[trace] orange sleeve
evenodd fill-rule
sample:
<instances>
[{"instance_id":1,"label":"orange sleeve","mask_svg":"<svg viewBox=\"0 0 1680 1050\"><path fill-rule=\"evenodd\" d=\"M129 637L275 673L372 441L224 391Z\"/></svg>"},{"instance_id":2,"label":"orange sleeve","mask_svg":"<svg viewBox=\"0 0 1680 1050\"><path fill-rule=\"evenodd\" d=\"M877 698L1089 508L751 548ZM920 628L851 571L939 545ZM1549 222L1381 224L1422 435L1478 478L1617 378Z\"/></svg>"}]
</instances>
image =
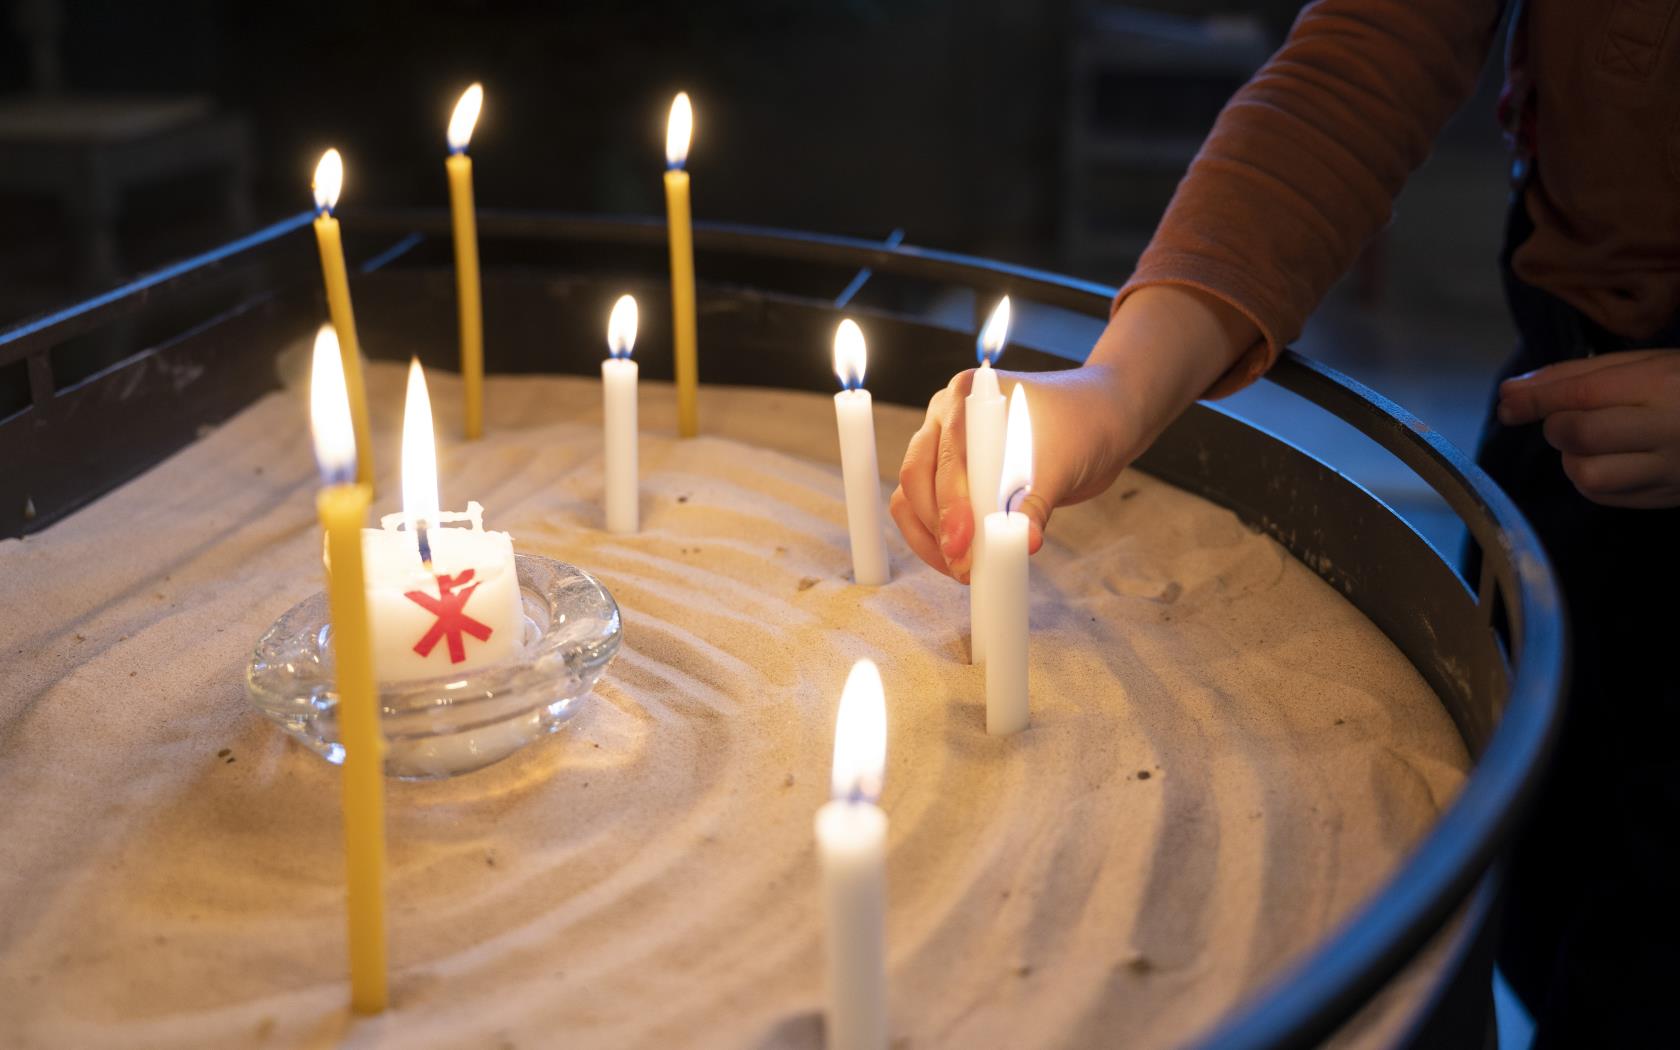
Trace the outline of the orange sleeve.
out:
<instances>
[{"instance_id":1,"label":"orange sleeve","mask_svg":"<svg viewBox=\"0 0 1680 1050\"><path fill-rule=\"evenodd\" d=\"M1207 395L1231 394L1261 375L1295 336L1322 297L1390 218L1392 203L1409 174L1423 162L1439 129L1472 90L1504 6L1497 0L1319 0L1303 10L1282 48L1227 104L1182 181L1138 266L1114 301L1114 310L1135 289L1160 283L1194 286L1229 303L1254 321L1262 336Z\"/></svg>"}]
</instances>

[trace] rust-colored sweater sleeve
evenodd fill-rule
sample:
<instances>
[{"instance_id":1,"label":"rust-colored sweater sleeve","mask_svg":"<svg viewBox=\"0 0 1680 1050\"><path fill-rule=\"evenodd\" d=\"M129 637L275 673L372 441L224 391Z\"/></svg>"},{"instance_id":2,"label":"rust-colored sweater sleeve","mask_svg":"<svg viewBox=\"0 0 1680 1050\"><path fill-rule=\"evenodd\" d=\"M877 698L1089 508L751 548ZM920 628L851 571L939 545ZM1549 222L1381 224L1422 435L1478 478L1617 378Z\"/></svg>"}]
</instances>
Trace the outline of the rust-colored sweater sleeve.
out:
<instances>
[{"instance_id":1,"label":"rust-colored sweater sleeve","mask_svg":"<svg viewBox=\"0 0 1680 1050\"><path fill-rule=\"evenodd\" d=\"M1194 286L1232 304L1254 322L1262 337L1208 393L1226 395L1258 378L1299 331L1318 302L1390 216L1392 203L1408 175L1424 160L1440 127L1471 91L1499 20L1501 0L1320 0L1303 10L1283 47L1227 104L1179 187L1138 267L1115 300L1115 309L1133 290L1158 283Z\"/></svg>"}]
</instances>

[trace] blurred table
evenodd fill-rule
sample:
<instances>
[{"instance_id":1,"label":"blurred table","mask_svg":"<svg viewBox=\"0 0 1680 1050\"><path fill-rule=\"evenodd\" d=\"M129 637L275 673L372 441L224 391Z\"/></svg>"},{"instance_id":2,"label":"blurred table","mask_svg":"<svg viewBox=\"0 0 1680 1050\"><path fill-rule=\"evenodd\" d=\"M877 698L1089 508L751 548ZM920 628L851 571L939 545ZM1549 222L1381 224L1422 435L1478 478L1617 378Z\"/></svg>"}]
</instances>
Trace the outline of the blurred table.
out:
<instances>
[{"instance_id":1,"label":"blurred table","mask_svg":"<svg viewBox=\"0 0 1680 1050\"><path fill-rule=\"evenodd\" d=\"M207 170L222 173L220 204L234 230L251 227L249 132L241 118L216 111L210 99L199 97L151 98L112 96L47 95L0 98L0 191L56 197L63 205L77 238L79 279L90 288L106 287L122 276L115 227L125 192L139 185Z\"/></svg>"}]
</instances>

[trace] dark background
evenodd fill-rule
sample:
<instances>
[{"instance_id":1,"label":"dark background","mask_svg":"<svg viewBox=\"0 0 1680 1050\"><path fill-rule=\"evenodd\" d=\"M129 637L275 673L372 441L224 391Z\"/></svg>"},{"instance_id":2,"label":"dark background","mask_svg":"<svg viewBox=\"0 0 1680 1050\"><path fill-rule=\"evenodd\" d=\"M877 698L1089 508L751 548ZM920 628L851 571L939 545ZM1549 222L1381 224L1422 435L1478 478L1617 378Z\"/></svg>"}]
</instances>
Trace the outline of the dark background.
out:
<instances>
[{"instance_id":1,"label":"dark background","mask_svg":"<svg viewBox=\"0 0 1680 1050\"><path fill-rule=\"evenodd\" d=\"M117 106L194 98L245 150L240 168L184 164L124 188L110 204L107 265L90 266L89 223L76 209L77 178L20 191L17 171L0 162L0 329L310 206L309 177L323 148L336 145L347 160L346 206L445 205L444 128L458 92L475 79L486 87L485 112L472 142L478 207L661 214L664 120L674 91L689 90L697 111L691 162L695 217L879 238L900 227L911 244L982 254L1116 284L1124 279L1221 104L1281 42L1300 6L1297 0L1143 0L1123 5L1077 0L713 0L709 1L355 0L323 6L169 0L0 0L0 152L24 115L68 101ZM1493 53L1480 86L1396 204L1395 220L1308 325L1296 348L1346 371L1401 402L1461 446L1475 445L1494 371L1510 344L1495 265L1506 201L1506 160L1492 112L1502 73ZM1436 497L1378 450L1261 385L1227 404L1330 459L1409 517L1445 550L1455 549L1459 527ZM1088 347L1095 328L1021 314L1040 342ZM111 362L95 354L58 378L71 382ZM947 304L958 326L972 321L973 301Z\"/></svg>"},{"instance_id":2,"label":"dark background","mask_svg":"<svg viewBox=\"0 0 1680 1050\"><path fill-rule=\"evenodd\" d=\"M250 188L254 218L263 221L307 207L309 176L322 149L335 144L347 159L346 203L443 205L443 127L459 90L476 78L486 85L486 107L472 146L479 206L602 212L659 212L664 119L673 92L687 89L695 101L698 125L691 160L697 216L875 237L904 226L911 241L1122 278L1128 252L1095 260L1068 249L1073 98L1088 99L1092 126L1175 141L1174 163L1124 173L1106 198L1122 202L1131 251L1152 224L1189 152L1225 98L1288 27L1298 3L1156 3L1179 22L1150 21L1145 3L1120 12L1068 0L835 0L825 3L724 0L712 3L356 0L330 5L235 4L193 0L12 0L0 27L0 94L29 93L33 74L26 40L46 10L60 65L58 88L69 96L203 96L246 122L251 134ZM78 262L62 204L7 192L0 176L0 322L36 311L76 286ZM213 175L186 173L124 192L117 225L123 274L203 248L229 231L215 223ZM1194 75L1139 68L1122 58L1109 68L1072 67L1098 23L1134 36L1205 32L1200 15L1218 11L1250 40L1238 61Z\"/></svg>"}]
</instances>

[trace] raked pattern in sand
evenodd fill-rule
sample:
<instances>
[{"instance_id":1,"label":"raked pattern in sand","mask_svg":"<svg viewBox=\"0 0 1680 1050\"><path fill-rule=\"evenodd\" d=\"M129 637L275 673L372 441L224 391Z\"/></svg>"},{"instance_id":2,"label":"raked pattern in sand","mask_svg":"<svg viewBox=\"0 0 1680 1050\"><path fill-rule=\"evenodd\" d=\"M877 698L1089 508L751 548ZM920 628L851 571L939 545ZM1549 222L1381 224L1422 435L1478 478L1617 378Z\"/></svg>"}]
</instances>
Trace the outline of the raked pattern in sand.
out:
<instances>
[{"instance_id":1,"label":"raked pattern in sand","mask_svg":"<svg viewBox=\"0 0 1680 1050\"><path fill-rule=\"evenodd\" d=\"M624 608L624 649L582 712L559 734L494 767L450 782L389 785L393 1010L372 1021L347 1015L338 773L252 711L242 676L253 642L279 613L320 586L313 469L300 391L270 396L150 473L36 537L0 543L0 665L0 1045L92 1048L201 1046L812 1047L820 1045L820 933L811 819L827 793L834 713L851 662L872 656L888 688L889 941L893 1047L1167 1047L1194 1036L1309 948L1377 887L1461 785L1468 761L1445 713L1405 659L1329 586L1228 512L1134 472L1102 499L1057 513L1049 546L1032 560L1032 728L1013 739L985 735L982 673L966 665L967 594L888 537L895 579L878 590L851 586L832 407L826 396L710 388L702 396L704 438L676 442L670 388L643 384L642 532L622 537L602 532L599 385L575 378L490 378L485 441L460 444L457 383L434 375L446 507L477 498L521 549L571 561L599 576ZM395 509L401 369L371 370L383 512ZM921 412L877 405L882 468L891 476Z\"/></svg>"}]
</instances>

